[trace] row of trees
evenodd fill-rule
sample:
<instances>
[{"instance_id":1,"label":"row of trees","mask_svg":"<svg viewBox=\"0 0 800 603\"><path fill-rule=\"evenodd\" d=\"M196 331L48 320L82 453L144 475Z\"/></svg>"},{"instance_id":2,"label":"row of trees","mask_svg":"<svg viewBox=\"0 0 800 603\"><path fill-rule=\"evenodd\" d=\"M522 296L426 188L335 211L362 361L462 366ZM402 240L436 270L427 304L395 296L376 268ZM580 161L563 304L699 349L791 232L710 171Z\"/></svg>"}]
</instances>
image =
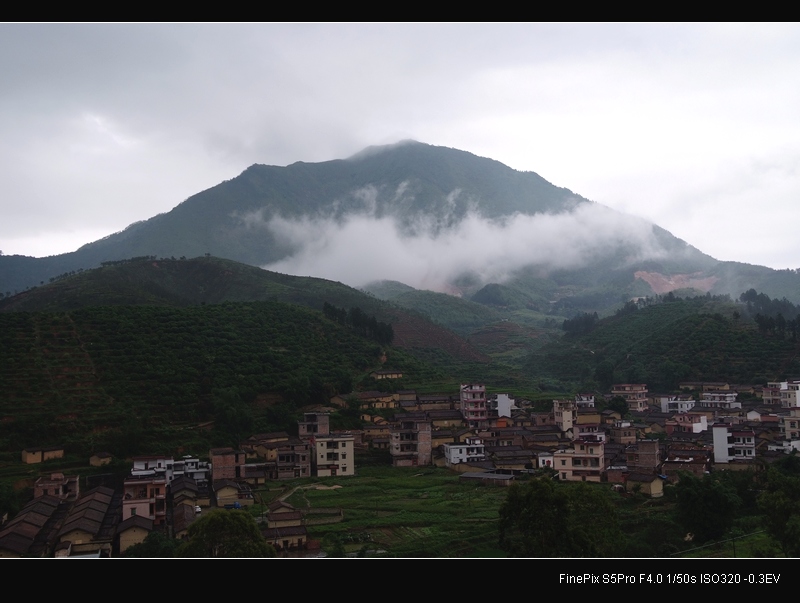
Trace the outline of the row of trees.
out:
<instances>
[{"instance_id":1,"label":"row of trees","mask_svg":"<svg viewBox=\"0 0 800 603\"><path fill-rule=\"evenodd\" d=\"M341 325L348 327L358 334L371 339L383 345L391 345L394 337L394 333L391 325L387 323L379 322L374 315L367 315L360 307L353 307L348 311L344 308L339 308L325 301L323 308L323 314L331 320Z\"/></svg>"},{"instance_id":2,"label":"row of trees","mask_svg":"<svg viewBox=\"0 0 800 603\"><path fill-rule=\"evenodd\" d=\"M108 266L121 265L129 263L144 261L151 261L156 260L157 256L153 255L148 255L146 256L139 256L133 257L126 259L105 261L101 262L101 266Z\"/></svg>"},{"instance_id":3,"label":"row of trees","mask_svg":"<svg viewBox=\"0 0 800 603\"><path fill-rule=\"evenodd\" d=\"M562 324L562 328L567 335L574 335L576 336L586 334L592 331L596 325L599 319L596 312L592 314L586 313L570 319L566 319Z\"/></svg>"},{"instance_id":4,"label":"row of trees","mask_svg":"<svg viewBox=\"0 0 800 603\"><path fill-rule=\"evenodd\" d=\"M767 545L764 554L773 555L778 551L787 557L800 556L800 456L792 455L784 458L762 472L719 471L699 477L683 472L677 484L666 486L665 497L647 511L626 499L617 497L606 487L556 482L548 478L536 478L525 484L512 486L500 510L499 537L500 546L513 556L542 557L615 556L661 556L762 530L771 537L773 546Z\"/></svg>"},{"instance_id":5,"label":"row of trees","mask_svg":"<svg viewBox=\"0 0 800 603\"><path fill-rule=\"evenodd\" d=\"M760 332L766 334L777 335L783 340L787 333L791 334L792 341L796 341L798 330L800 330L800 318L796 318L788 320L779 312L776 317L766 316L757 313L754 318Z\"/></svg>"},{"instance_id":6,"label":"row of trees","mask_svg":"<svg viewBox=\"0 0 800 603\"><path fill-rule=\"evenodd\" d=\"M740 301L745 304L749 315L761 314L767 317L777 318L778 315L782 315L786 320L796 319L800 313L800 309L785 298L780 300L772 299L764 293L758 293L755 289L750 289L740 295Z\"/></svg>"},{"instance_id":7,"label":"row of trees","mask_svg":"<svg viewBox=\"0 0 800 603\"><path fill-rule=\"evenodd\" d=\"M792 341L797 341L797 334L800 329L800 309L785 298L778 300L770 297L751 288L740 295L740 301L746 305L746 313L754 319L761 333L777 335L782 339L790 332Z\"/></svg>"}]
</instances>

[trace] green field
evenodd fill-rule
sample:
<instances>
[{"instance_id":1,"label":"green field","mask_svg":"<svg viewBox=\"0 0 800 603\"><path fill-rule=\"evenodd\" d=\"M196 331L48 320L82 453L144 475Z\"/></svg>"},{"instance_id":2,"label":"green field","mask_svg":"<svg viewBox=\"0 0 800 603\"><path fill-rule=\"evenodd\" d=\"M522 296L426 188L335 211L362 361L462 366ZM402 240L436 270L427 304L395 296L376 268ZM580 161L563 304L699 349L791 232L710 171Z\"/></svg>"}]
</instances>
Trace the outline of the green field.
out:
<instances>
[{"instance_id":1,"label":"green field","mask_svg":"<svg viewBox=\"0 0 800 603\"><path fill-rule=\"evenodd\" d=\"M507 494L506 488L485 486L459 481L459 475L448 470L430 467L418 468L365 467L355 476L320 479L312 478L288 482L281 488L272 487L263 493L265 502L291 493L285 500L297 508L306 509L338 507L343 509L344 521L334 524L309 527L309 537L326 543L331 541L331 536L339 539L349 554L365 549L368 556L405 557L483 557L506 556L498 547L497 521L499 508ZM251 509L255 513L261 513L257 504ZM314 484L320 485L325 489L313 489Z\"/></svg>"}]
</instances>

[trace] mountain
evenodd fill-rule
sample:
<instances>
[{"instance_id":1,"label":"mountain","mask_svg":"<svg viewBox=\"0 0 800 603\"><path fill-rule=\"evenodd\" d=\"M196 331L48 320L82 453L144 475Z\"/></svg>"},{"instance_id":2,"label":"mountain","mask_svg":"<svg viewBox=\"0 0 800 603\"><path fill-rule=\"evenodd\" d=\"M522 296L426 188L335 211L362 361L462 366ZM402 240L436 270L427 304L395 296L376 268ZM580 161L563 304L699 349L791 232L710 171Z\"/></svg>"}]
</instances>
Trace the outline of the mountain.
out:
<instances>
[{"instance_id":1,"label":"mountain","mask_svg":"<svg viewBox=\"0 0 800 603\"><path fill-rule=\"evenodd\" d=\"M38 259L19 256L0 256L0 295L43 284L60 275L131 257L179 258L211 255L284 272L322 276L357 286L376 280L400 280L416 289L425 289L471 297L490 283L506 286L505 297L543 312L558 302L565 316L586 310L609 309L630 297L669 290L738 294L750 288L800 303L800 277L793 273L715 260L657 226L596 204L531 172L516 171L496 161L458 150L407 141L393 145L369 148L349 158L318 163L295 163L285 167L253 165L237 177L190 197L173 209L67 254ZM497 293L474 300L497 299Z\"/></svg>"},{"instance_id":2,"label":"mountain","mask_svg":"<svg viewBox=\"0 0 800 603\"><path fill-rule=\"evenodd\" d=\"M419 315L388 304L343 284L323 279L280 274L228 260L210 257L181 260L140 259L114 262L100 268L80 272L0 301L0 313L37 312L59 313L106 306L153 306L178 308L202 305L264 301L285 303L320 311L326 303L347 309L357 307L380 320L393 325L395 346L414 352L436 347L451 362L486 362L488 358L456 334Z\"/></svg>"}]
</instances>

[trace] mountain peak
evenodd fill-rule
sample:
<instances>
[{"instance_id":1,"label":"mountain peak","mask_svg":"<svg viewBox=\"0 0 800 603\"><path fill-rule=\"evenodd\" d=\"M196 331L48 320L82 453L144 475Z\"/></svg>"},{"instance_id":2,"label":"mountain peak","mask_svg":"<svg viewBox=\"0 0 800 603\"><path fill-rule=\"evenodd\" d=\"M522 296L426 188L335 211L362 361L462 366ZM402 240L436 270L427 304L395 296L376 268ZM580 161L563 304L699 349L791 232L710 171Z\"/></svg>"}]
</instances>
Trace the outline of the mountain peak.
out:
<instances>
[{"instance_id":1,"label":"mountain peak","mask_svg":"<svg viewBox=\"0 0 800 603\"><path fill-rule=\"evenodd\" d=\"M71 254L41 260L0 258L0 291L28 287L70 271L132 257L196 257L208 254L292 274L312 274L357 285L372 280L395 279L420 288L446 289L465 274L475 275L475 286L507 281L527 267L542 275L549 270L573 271L594 287L606 287L606 279L638 285L631 295L647 294L634 272L690 274L713 269L717 262L657 227L592 203L565 188L557 187L534 172L522 172L466 151L407 139L390 144L370 146L349 158L315 163L299 162L286 167L253 165L239 176L190 197L173 210L85 246ZM762 286L768 276L743 280L728 288L735 294L752 287L796 300L796 288L786 291ZM731 278L718 275L713 290L718 293Z\"/></svg>"},{"instance_id":2,"label":"mountain peak","mask_svg":"<svg viewBox=\"0 0 800 603\"><path fill-rule=\"evenodd\" d=\"M369 146L362 150L347 158L347 160L354 161L360 160L405 146L431 146L412 139L406 139L393 143L382 145L375 145Z\"/></svg>"}]
</instances>

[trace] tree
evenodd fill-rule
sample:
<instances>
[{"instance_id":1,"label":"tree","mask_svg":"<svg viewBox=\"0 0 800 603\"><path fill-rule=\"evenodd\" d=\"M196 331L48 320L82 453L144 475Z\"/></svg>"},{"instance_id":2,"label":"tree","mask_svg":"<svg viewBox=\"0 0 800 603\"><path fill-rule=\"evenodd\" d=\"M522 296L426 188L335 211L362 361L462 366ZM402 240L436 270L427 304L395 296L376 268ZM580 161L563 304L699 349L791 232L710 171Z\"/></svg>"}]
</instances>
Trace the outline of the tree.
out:
<instances>
[{"instance_id":1,"label":"tree","mask_svg":"<svg viewBox=\"0 0 800 603\"><path fill-rule=\"evenodd\" d=\"M526 486L514 485L510 488L507 498L500 509L500 546L514 556L547 557L611 556L618 552L622 534L618 528L616 509L605 494L585 484L557 484L549 479L534 479Z\"/></svg>"},{"instance_id":2,"label":"tree","mask_svg":"<svg viewBox=\"0 0 800 603\"><path fill-rule=\"evenodd\" d=\"M615 380L613 364L609 360L604 360L598 364L595 370L595 379L603 389L610 389Z\"/></svg>"},{"instance_id":3,"label":"tree","mask_svg":"<svg viewBox=\"0 0 800 603\"><path fill-rule=\"evenodd\" d=\"M630 412L629 409L628 404L624 397L620 396L615 396L606 404L606 408L618 412L623 417L627 416Z\"/></svg>"},{"instance_id":4,"label":"tree","mask_svg":"<svg viewBox=\"0 0 800 603\"><path fill-rule=\"evenodd\" d=\"M764 513L764 523L766 530L779 544L784 554L788 557L796 557L800 555L800 501L800 479L785 474L771 467L768 473L767 480L767 489L758 498L759 509Z\"/></svg>"},{"instance_id":5,"label":"tree","mask_svg":"<svg viewBox=\"0 0 800 603\"><path fill-rule=\"evenodd\" d=\"M23 501L22 493L15 491L11 485L7 484L0 484L0 515L7 513L9 517L13 517L17 514L24 504Z\"/></svg>"},{"instance_id":6,"label":"tree","mask_svg":"<svg viewBox=\"0 0 800 603\"><path fill-rule=\"evenodd\" d=\"M741 501L734 487L727 481L718 476L706 475L701 479L689 473L681 473L680 480L676 486L677 506L677 518L687 531L693 533L697 542L702 542L723 537L732 526L737 512L741 506Z\"/></svg>"},{"instance_id":7,"label":"tree","mask_svg":"<svg viewBox=\"0 0 800 603\"><path fill-rule=\"evenodd\" d=\"M535 479L525 487L515 484L510 487L506 500L500 508L499 541L500 546L514 556L542 557L566 555L562 550L563 536L567 529L568 501L564 492L556 490L551 480Z\"/></svg>"},{"instance_id":8,"label":"tree","mask_svg":"<svg viewBox=\"0 0 800 603\"><path fill-rule=\"evenodd\" d=\"M323 541L323 546L328 558L341 558L346 557L345 549L340 536L337 534L327 534Z\"/></svg>"},{"instance_id":9,"label":"tree","mask_svg":"<svg viewBox=\"0 0 800 603\"><path fill-rule=\"evenodd\" d=\"M181 557L276 557L275 549L265 541L254 518L244 510L218 510L210 512L190 525L188 532L188 541L178 548L176 556Z\"/></svg>"},{"instance_id":10,"label":"tree","mask_svg":"<svg viewBox=\"0 0 800 603\"><path fill-rule=\"evenodd\" d=\"M124 556L131 558L169 558L173 557L178 546L178 541L169 538L159 531L152 531L144 540L143 542L130 547L125 551Z\"/></svg>"}]
</instances>

